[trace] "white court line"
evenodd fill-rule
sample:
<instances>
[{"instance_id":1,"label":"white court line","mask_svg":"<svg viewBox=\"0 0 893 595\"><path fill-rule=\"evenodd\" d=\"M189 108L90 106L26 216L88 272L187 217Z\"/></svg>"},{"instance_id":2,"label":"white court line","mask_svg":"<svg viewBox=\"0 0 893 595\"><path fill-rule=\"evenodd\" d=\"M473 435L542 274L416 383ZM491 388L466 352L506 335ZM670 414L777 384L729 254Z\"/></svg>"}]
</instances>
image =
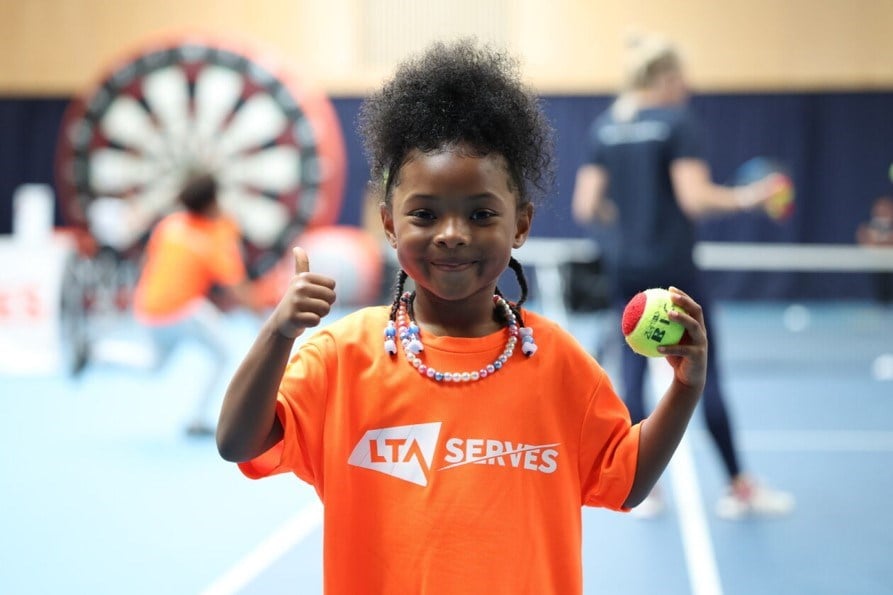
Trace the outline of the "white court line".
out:
<instances>
[{"instance_id":1,"label":"white court line","mask_svg":"<svg viewBox=\"0 0 893 595\"><path fill-rule=\"evenodd\" d=\"M298 514L244 557L222 576L201 592L201 595L233 595L237 593L284 555L290 549L299 543L315 530L323 524L323 506L317 499L309 503Z\"/></svg>"},{"instance_id":2,"label":"white court line","mask_svg":"<svg viewBox=\"0 0 893 595\"><path fill-rule=\"evenodd\" d=\"M670 463L670 476L679 522L689 579L693 595L722 595L722 588L713 545L703 504L691 449L686 431ZM663 358L650 359L648 368L649 384L653 398L660 399L672 379L672 369Z\"/></svg>"}]
</instances>

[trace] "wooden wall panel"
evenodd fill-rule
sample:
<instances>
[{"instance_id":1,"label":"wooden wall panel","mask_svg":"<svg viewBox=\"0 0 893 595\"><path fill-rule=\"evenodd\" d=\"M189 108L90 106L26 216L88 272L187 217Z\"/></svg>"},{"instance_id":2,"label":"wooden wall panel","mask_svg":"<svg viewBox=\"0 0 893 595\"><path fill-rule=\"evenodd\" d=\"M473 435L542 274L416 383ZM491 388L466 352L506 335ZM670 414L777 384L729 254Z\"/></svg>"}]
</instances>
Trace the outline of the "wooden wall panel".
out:
<instances>
[{"instance_id":1,"label":"wooden wall panel","mask_svg":"<svg viewBox=\"0 0 893 595\"><path fill-rule=\"evenodd\" d=\"M893 87L893 7L891 0L595 0L458 0L454 3L429 0L0 0L0 95L68 95L83 88L110 63L154 35L191 28L260 41L303 70L332 95L360 95L377 85L391 70L393 59L417 47L421 38L466 31L503 43L521 57L526 77L543 93L596 93L614 90L621 72L623 38L629 30L662 33L678 41L685 52L693 80L701 91L779 91L823 89L889 89ZM454 11L445 15L442 8L448 4ZM430 14L441 16L432 24Z\"/></svg>"}]
</instances>

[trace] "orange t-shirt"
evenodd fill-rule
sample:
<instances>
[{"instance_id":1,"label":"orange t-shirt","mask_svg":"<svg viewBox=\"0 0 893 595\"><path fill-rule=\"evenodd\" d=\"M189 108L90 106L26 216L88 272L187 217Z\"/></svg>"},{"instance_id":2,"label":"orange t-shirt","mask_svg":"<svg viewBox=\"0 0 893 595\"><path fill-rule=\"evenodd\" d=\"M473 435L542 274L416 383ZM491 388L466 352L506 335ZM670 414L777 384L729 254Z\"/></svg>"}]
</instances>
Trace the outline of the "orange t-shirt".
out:
<instances>
[{"instance_id":1,"label":"orange t-shirt","mask_svg":"<svg viewBox=\"0 0 893 595\"><path fill-rule=\"evenodd\" d=\"M402 355L386 355L382 343L388 307L365 308L328 326L303 343L292 357L280 386L277 413L285 432L282 442L239 468L252 479L289 471L313 485L324 505L324 582L328 595L395 594L493 594L570 595L582 593L581 542L581 505L621 510L631 488L637 463L639 426L631 426L629 414L602 368L561 327L529 311L523 317L533 329L538 351L528 359L518 349L501 370L477 382L440 384L421 376ZM423 332L423 361L442 371L471 371L495 360L504 348L506 335L503 331L481 338L435 337Z\"/></svg>"},{"instance_id":2,"label":"orange t-shirt","mask_svg":"<svg viewBox=\"0 0 893 595\"><path fill-rule=\"evenodd\" d=\"M158 223L152 233L146 249L145 260L135 292L134 307L137 317L148 322L166 319L175 319L186 311L196 299L206 297L213 285L234 285L246 279L246 273L240 249L240 235L235 222L225 217L209 218L178 211L166 217Z\"/></svg>"}]
</instances>

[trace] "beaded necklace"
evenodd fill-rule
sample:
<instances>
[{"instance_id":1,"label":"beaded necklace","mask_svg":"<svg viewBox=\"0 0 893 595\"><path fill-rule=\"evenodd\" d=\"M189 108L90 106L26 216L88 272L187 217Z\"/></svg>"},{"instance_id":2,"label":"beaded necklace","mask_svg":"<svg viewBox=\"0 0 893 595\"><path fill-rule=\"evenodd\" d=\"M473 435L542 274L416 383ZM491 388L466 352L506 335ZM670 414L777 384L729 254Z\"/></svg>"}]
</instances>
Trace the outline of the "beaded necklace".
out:
<instances>
[{"instance_id":1,"label":"beaded necklace","mask_svg":"<svg viewBox=\"0 0 893 595\"><path fill-rule=\"evenodd\" d=\"M384 347L386 352L392 355L397 355L397 346L396 339L399 338L408 362L423 376L437 382L467 382L480 380L500 370L510 359L520 336L522 353L529 357L536 353L537 347L533 338L533 329L529 327L519 327L516 316L506 300L498 294L493 296L494 305L503 310L507 324L508 334L504 350L493 362L477 370L461 372L442 372L424 364L417 355L425 349L420 338L420 329L410 314L410 306L414 296L411 292L406 292L400 297L398 309L395 316L396 322L390 319L384 332L385 338Z\"/></svg>"}]
</instances>

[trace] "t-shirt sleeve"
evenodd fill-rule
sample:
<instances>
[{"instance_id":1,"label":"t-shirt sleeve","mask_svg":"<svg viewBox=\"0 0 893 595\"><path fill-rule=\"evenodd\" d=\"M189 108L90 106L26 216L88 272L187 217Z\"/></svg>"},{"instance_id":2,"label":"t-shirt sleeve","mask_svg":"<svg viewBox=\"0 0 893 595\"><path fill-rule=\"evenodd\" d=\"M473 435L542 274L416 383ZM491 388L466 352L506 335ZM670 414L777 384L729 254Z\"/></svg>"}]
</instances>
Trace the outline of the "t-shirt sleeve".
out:
<instances>
[{"instance_id":1,"label":"t-shirt sleeve","mask_svg":"<svg viewBox=\"0 0 893 595\"><path fill-rule=\"evenodd\" d=\"M704 134L701 126L694 114L689 110L685 109L680 111L676 120L671 128L671 134L668 145L669 153L669 160L688 158L706 160L705 141Z\"/></svg>"},{"instance_id":2,"label":"t-shirt sleeve","mask_svg":"<svg viewBox=\"0 0 893 595\"><path fill-rule=\"evenodd\" d=\"M584 505L602 507L614 510L626 510L623 506L632 487L637 465L640 426L631 424L629 413L625 405L614 390L606 374L602 370L602 378L591 398L582 429L580 458L582 485L582 500Z\"/></svg>"},{"instance_id":3,"label":"t-shirt sleeve","mask_svg":"<svg viewBox=\"0 0 893 595\"><path fill-rule=\"evenodd\" d=\"M284 431L282 440L264 453L249 461L239 464L240 470L248 477L254 479L290 472L314 486L321 496L323 479L322 468L322 447L327 385L327 371L324 351L320 347L329 342L324 335L320 335L301 346L289 362L280 385L277 401L276 413Z\"/></svg>"}]
</instances>

